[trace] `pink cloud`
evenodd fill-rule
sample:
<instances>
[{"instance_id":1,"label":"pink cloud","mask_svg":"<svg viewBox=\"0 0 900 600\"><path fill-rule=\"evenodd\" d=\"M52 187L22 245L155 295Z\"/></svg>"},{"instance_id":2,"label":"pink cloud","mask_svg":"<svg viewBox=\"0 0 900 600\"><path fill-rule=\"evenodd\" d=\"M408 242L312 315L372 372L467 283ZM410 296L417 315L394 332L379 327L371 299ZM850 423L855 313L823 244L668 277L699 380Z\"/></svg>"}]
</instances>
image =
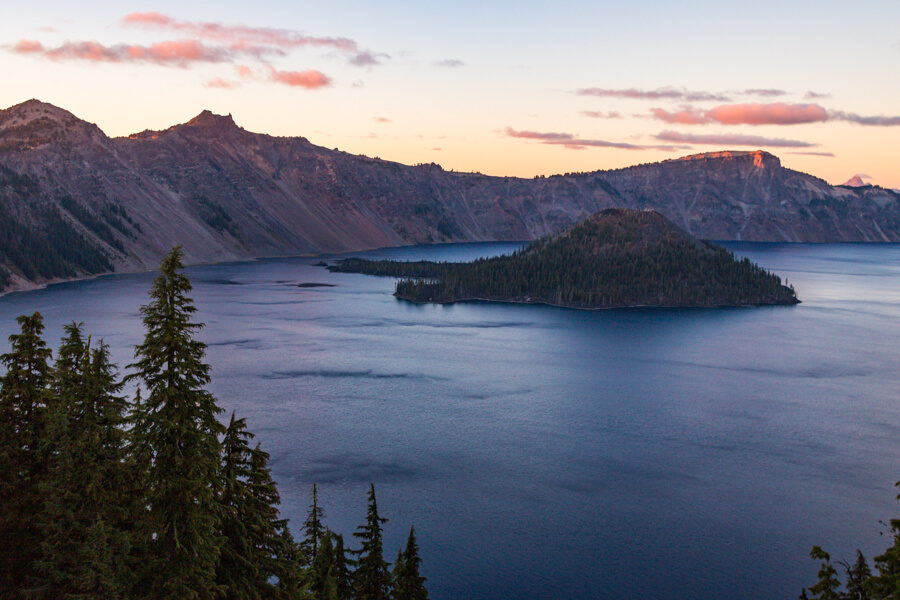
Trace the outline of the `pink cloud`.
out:
<instances>
[{"instance_id":1,"label":"pink cloud","mask_svg":"<svg viewBox=\"0 0 900 600\"><path fill-rule=\"evenodd\" d=\"M835 154L831 152L815 152L811 151L807 152L799 151L789 151L784 154L795 155L811 156L822 157L835 157Z\"/></svg>"},{"instance_id":2,"label":"pink cloud","mask_svg":"<svg viewBox=\"0 0 900 600\"><path fill-rule=\"evenodd\" d=\"M690 91L683 88L664 87L653 90L644 90L632 88L626 89L586 88L578 90L576 94L599 97L611 97L629 99L656 100L706 101L725 101L730 100L726 95L701 91Z\"/></svg>"},{"instance_id":3,"label":"pink cloud","mask_svg":"<svg viewBox=\"0 0 900 600\"><path fill-rule=\"evenodd\" d=\"M702 134L698 135L681 133L672 131L664 131L657 135L656 139L667 142L704 145L729 146L776 147L793 148L806 148L818 146L816 144L802 141L779 138L769 138L761 136L738 134Z\"/></svg>"},{"instance_id":4,"label":"pink cloud","mask_svg":"<svg viewBox=\"0 0 900 600\"><path fill-rule=\"evenodd\" d=\"M44 47L40 42L32 40L25 40L21 40L12 47L12 51L16 53L23 54L41 53L44 51Z\"/></svg>"},{"instance_id":5,"label":"pink cloud","mask_svg":"<svg viewBox=\"0 0 900 600\"><path fill-rule=\"evenodd\" d=\"M791 125L839 121L851 122L862 125L887 127L900 126L900 116L863 116L853 113L838 111L828 111L818 104L756 103L743 103L718 106L708 110L702 110L692 107L683 107L679 112L670 112L656 107L651 112L654 118L672 124L683 124L692 125L714 123L726 125Z\"/></svg>"},{"instance_id":6,"label":"pink cloud","mask_svg":"<svg viewBox=\"0 0 900 600\"><path fill-rule=\"evenodd\" d=\"M359 52L356 42L348 38L318 37L304 35L294 31L274 28L261 28L238 25L228 26L213 22L198 22L177 20L167 15L157 12L135 12L127 15L121 20L125 26L136 26L149 29L165 29L185 33L197 38L235 43L249 43L288 48L307 46L329 47L346 52L355 53Z\"/></svg>"},{"instance_id":7,"label":"pink cloud","mask_svg":"<svg viewBox=\"0 0 900 600\"><path fill-rule=\"evenodd\" d=\"M692 107L683 107L679 112L671 112L658 108L651 111L654 118L672 124L686 124L691 125L717 123L728 125L790 125L829 121L829 113L822 107L816 104L756 103L743 103L718 106L708 110L703 110Z\"/></svg>"},{"instance_id":8,"label":"pink cloud","mask_svg":"<svg viewBox=\"0 0 900 600\"><path fill-rule=\"evenodd\" d=\"M378 122L379 123L388 123L392 122L391 119L383 117L374 117L374 121Z\"/></svg>"},{"instance_id":9,"label":"pink cloud","mask_svg":"<svg viewBox=\"0 0 900 600\"><path fill-rule=\"evenodd\" d=\"M797 104L775 103L764 104L756 103L744 103L718 106L709 110L704 113L708 119L724 124L731 125L745 124L752 125L785 125L802 124L828 121L828 112L822 107L816 104Z\"/></svg>"},{"instance_id":10,"label":"pink cloud","mask_svg":"<svg viewBox=\"0 0 900 600\"><path fill-rule=\"evenodd\" d=\"M271 81L295 87L302 87L308 89L315 89L331 85L331 79L322 73L313 69L301 71L278 71L273 68L270 72L270 79Z\"/></svg>"}]
</instances>

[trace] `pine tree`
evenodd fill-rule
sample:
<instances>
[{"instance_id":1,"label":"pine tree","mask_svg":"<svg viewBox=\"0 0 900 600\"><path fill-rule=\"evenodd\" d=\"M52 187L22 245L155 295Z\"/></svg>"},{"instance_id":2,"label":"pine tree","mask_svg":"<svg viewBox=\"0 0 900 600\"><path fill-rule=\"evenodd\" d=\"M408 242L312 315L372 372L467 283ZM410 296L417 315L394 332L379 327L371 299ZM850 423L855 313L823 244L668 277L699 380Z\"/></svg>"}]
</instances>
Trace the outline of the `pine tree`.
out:
<instances>
[{"instance_id":1,"label":"pine tree","mask_svg":"<svg viewBox=\"0 0 900 600\"><path fill-rule=\"evenodd\" d=\"M109 349L103 342L91 350L78 325L73 323L65 327L67 335L63 340L57 357L52 384L54 399L49 415L46 438L51 456L47 478L42 487L45 502L40 521L44 537L43 556L38 565L42 580L38 589L46 598L121 599L127 588L127 559L130 549L131 523L136 513L132 472L125 460L125 436L124 425L127 402L120 394L123 384L117 381L116 367L109 360Z\"/></svg>"},{"instance_id":2,"label":"pine tree","mask_svg":"<svg viewBox=\"0 0 900 600\"><path fill-rule=\"evenodd\" d=\"M132 419L135 428L134 459L142 473L147 509L143 524L142 550L147 553L140 587L141 595L148 598L177 598L184 600L215 598L219 592L215 571L221 544L219 517L220 509L216 501L216 488L220 451L218 435L225 430L216 419L219 410L214 397L203 388L210 381L208 365L203 362L206 345L194 339L194 333L203 326L190 320L196 309L188 295L192 287L183 272L182 253L176 246L163 261L150 293L150 303L140 308L146 333L143 343L135 348L134 377L142 382L147 394Z\"/></svg>"},{"instance_id":3,"label":"pine tree","mask_svg":"<svg viewBox=\"0 0 900 600\"><path fill-rule=\"evenodd\" d=\"M229 600L254 600L276 596L276 586L270 579L281 580L290 567L292 540L284 535L287 530L287 521L278 519L280 498L267 466L269 456L258 447L251 449L248 442L255 436L246 430L245 419L236 419L233 413L222 443L221 494L223 545L217 570L217 580Z\"/></svg>"},{"instance_id":4,"label":"pine tree","mask_svg":"<svg viewBox=\"0 0 900 600\"><path fill-rule=\"evenodd\" d=\"M48 362L52 354L41 337L44 327L41 313L16 318L22 332L10 336L11 351L0 356L0 362L8 369L0 381L0 598L20 598L24 590L35 583L34 565L40 555L41 537L36 518L42 507L40 484L45 477L47 462L42 443L46 422L46 412L51 401L48 386L51 369Z\"/></svg>"},{"instance_id":5,"label":"pine tree","mask_svg":"<svg viewBox=\"0 0 900 600\"><path fill-rule=\"evenodd\" d=\"M304 523L304 529L305 535L300 545L302 554L305 558L305 565L311 565L318 554L318 547L326 532L323 522L324 516L324 511L322 507L318 505L317 492L317 487L314 483L311 490L311 502L308 515Z\"/></svg>"},{"instance_id":6,"label":"pine tree","mask_svg":"<svg viewBox=\"0 0 900 600\"><path fill-rule=\"evenodd\" d=\"M394 568L392 600L427 600L428 594L424 584L427 579L419 574L419 567L422 561L419 556L414 527L411 527L406 547L398 557L398 561Z\"/></svg>"},{"instance_id":7,"label":"pine tree","mask_svg":"<svg viewBox=\"0 0 900 600\"><path fill-rule=\"evenodd\" d=\"M818 579L817 583L809 588L813 600L840 600L840 595L837 591L840 586L840 582L837 578L837 571L830 562L830 555L818 546L813 546L809 556L816 560L822 560L818 574Z\"/></svg>"},{"instance_id":8,"label":"pine tree","mask_svg":"<svg viewBox=\"0 0 900 600\"><path fill-rule=\"evenodd\" d=\"M391 587L388 566L383 557L382 536L382 524L389 520L378 516L377 505L374 488L374 484L371 484L368 500L368 506L366 524L359 527L354 536L360 539L362 545L361 549L352 553L358 555L357 568L354 574L354 584L356 600L388 600Z\"/></svg>"}]
</instances>

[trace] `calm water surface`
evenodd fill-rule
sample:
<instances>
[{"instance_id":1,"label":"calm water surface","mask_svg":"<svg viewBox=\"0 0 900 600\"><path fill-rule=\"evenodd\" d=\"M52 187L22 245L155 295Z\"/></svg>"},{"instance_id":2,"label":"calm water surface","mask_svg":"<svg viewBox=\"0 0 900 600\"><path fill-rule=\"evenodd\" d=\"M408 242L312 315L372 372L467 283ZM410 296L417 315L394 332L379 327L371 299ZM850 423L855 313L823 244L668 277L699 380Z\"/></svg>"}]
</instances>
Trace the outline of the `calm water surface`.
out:
<instances>
[{"instance_id":1,"label":"calm water surface","mask_svg":"<svg viewBox=\"0 0 900 600\"><path fill-rule=\"evenodd\" d=\"M415 524L432 598L439 600L606 598L794 598L814 580L816 567L807 554L814 543L847 560L858 546L870 557L888 546L879 521L900 516L893 483L900 478L900 247L892 245L782 245L736 244L729 246L790 280L804 303L796 307L695 310L623 310L586 312L551 307L473 303L445 306L417 306L392 298L393 280L327 272L313 264L320 259L279 259L189 268L214 380L211 388L224 408L244 416L271 458L286 513L298 535L312 483L318 483L329 527L347 537L364 521L366 488L375 482L381 515L391 518L385 529L386 557L391 560ZM143 333L138 316L154 274L106 277L0 298L0 337L15 331L14 316L40 309L46 318L48 340L55 349L66 321L83 321L88 332L109 342L123 371ZM380 257L461 260L509 251L513 244L484 244L395 249L369 253ZM296 287L301 283L325 283L335 287Z\"/></svg>"}]
</instances>

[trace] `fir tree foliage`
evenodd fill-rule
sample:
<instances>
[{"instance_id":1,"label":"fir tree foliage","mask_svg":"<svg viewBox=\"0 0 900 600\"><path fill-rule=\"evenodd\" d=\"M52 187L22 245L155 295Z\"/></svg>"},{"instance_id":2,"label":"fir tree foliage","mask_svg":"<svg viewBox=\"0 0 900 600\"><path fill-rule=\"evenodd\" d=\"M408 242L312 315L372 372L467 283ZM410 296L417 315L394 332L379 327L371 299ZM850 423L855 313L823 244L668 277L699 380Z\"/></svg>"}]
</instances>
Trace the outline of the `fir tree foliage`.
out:
<instances>
[{"instance_id":1,"label":"fir tree foliage","mask_svg":"<svg viewBox=\"0 0 900 600\"><path fill-rule=\"evenodd\" d=\"M311 498L311 502L308 514L303 526L305 534L301 544L302 555L306 557L306 564L311 564L318 555L318 547L321 541L326 534L326 530L323 524L324 514L323 508L319 505L318 500L317 485L313 484L310 494Z\"/></svg>"},{"instance_id":2,"label":"fir tree foliage","mask_svg":"<svg viewBox=\"0 0 900 600\"><path fill-rule=\"evenodd\" d=\"M356 570L354 574L354 583L355 599L360 600L388 600L391 587L391 580L388 563L383 559L382 526L388 519L379 517L377 507L374 484L371 484L368 499L366 523L358 528L354 536L361 541L361 549L352 552L358 557Z\"/></svg>"},{"instance_id":3,"label":"fir tree foliage","mask_svg":"<svg viewBox=\"0 0 900 600\"><path fill-rule=\"evenodd\" d=\"M116 367L110 362L108 346L102 342L92 350L79 325L73 323L65 327L66 334L58 352L51 385L54 399L48 417L46 441L50 458L47 476L41 487L44 505L39 521L43 536L42 556L37 564L41 579L37 589L44 597L113 599L123 597L128 588L131 525L137 511L132 492L133 472L126 460L126 439L124 427L128 401L120 395L123 385L118 379Z\"/></svg>"},{"instance_id":4,"label":"fir tree foliage","mask_svg":"<svg viewBox=\"0 0 900 600\"><path fill-rule=\"evenodd\" d=\"M427 600L428 596L425 586L426 578L420 575L419 568L421 564L421 560L415 535L414 526L410 531L406 546L400 553L393 572L393 587L392 600Z\"/></svg>"},{"instance_id":5,"label":"fir tree foliage","mask_svg":"<svg viewBox=\"0 0 900 600\"><path fill-rule=\"evenodd\" d=\"M841 596L837 591L840 586L840 582L837 577L837 571L830 561L830 555L818 546L813 546L809 556L815 560L821 560L820 567L818 573L818 581L808 589L814 595L810 596L812 600L840 600Z\"/></svg>"},{"instance_id":6,"label":"fir tree foliage","mask_svg":"<svg viewBox=\"0 0 900 600\"><path fill-rule=\"evenodd\" d=\"M145 330L145 339L135 350L134 374L129 376L142 382L147 394L133 419L141 437L135 443L134 456L143 476L148 510L142 523L148 555L143 583L149 598L212 599L219 595L220 587L216 582L216 567L222 542L219 519L221 514L217 501L217 480L220 451L218 435L225 430L215 417L220 412L215 399L204 387L210 380L210 368L204 361L205 345L193 337L202 325L191 320L196 310L189 295L192 286L183 272L182 251L176 247L163 261L150 293L150 303L141 308Z\"/></svg>"},{"instance_id":7,"label":"fir tree foliage","mask_svg":"<svg viewBox=\"0 0 900 600\"><path fill-rule=\"evenodd\" d=\"M871 571L863 553L859 550L857 550L855 562L851 565L845 562L841 562L845 569L847 577L844 596L848 600L870 600L867 588L867 582L871 577Z\"/></svg>"},{"instance_id":8,"label":"fir tree foliage","mask_svg":"<svg viewBox=\"0 0 900 600\"><path fill-rule=\"evenodd\" d=\"M51 372L50 364L51 352L41 337L44 327L41 313L36 312L30 316L17 317L20 333L9 336L11 351L0 356L0 361L7 371L0 381L0 598L19 598L22 591L36 583L34 566L39 557L41 536L34 517L41 513L43 502L40 485L45 475L48 462L45 449L46 414L51 401L48 385Z\"/></svg>"},{"instance_id":9,"label":"fir tree foliage","mask_svg":"<svg viewBox=\"0 0 900 600\"><path fill-rule=\"evenodd\" d=\"M257 446L249 447L254 434L247 431L245 419L237 419L233 413L223 439L220 501L222 513L221 524L224 540L217 568L217 582L226 592L226 598L237 600L254 600L274 597L278 589L276 583L286 578L286 572L290 569L293 541L287 534L287 521L279 518L280 497L267 465L269 456Z\"/></svg>"},{"instance_id":10,"label":"fir tree foliage","mask_svg":"<svg viewBox=\"0 0 900 600\"><path fill-rule=\"evenodd\" d=\"M334 560L332 568L335 583L336 595L337 600L351 600L353 592L352 583L352 573L351 568L354 563L347 558L342 535L332 533L334 549Z\"/></svg>"}]
</instances>

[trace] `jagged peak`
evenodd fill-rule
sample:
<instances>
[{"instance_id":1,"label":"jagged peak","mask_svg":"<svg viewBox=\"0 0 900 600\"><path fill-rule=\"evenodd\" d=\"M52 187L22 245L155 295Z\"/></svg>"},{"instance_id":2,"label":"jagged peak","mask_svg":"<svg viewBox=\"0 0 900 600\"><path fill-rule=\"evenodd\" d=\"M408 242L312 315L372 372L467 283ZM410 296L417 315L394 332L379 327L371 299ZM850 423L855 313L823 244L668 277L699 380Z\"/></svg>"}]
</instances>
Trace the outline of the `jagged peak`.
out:
<instances>
[{"instance_id":1,"label":"jagged peak","mask_svg":"<svg viewBox=\"0 0 900 600\"><path fill-rule=\"evenodd\" d=\"M241 129L235 123L230 113L224 116L215 114L208 110L204 110L198 115L189 121L184 125L195 127L200 127L221 130Z\"/></svg>"}]
</instances>

